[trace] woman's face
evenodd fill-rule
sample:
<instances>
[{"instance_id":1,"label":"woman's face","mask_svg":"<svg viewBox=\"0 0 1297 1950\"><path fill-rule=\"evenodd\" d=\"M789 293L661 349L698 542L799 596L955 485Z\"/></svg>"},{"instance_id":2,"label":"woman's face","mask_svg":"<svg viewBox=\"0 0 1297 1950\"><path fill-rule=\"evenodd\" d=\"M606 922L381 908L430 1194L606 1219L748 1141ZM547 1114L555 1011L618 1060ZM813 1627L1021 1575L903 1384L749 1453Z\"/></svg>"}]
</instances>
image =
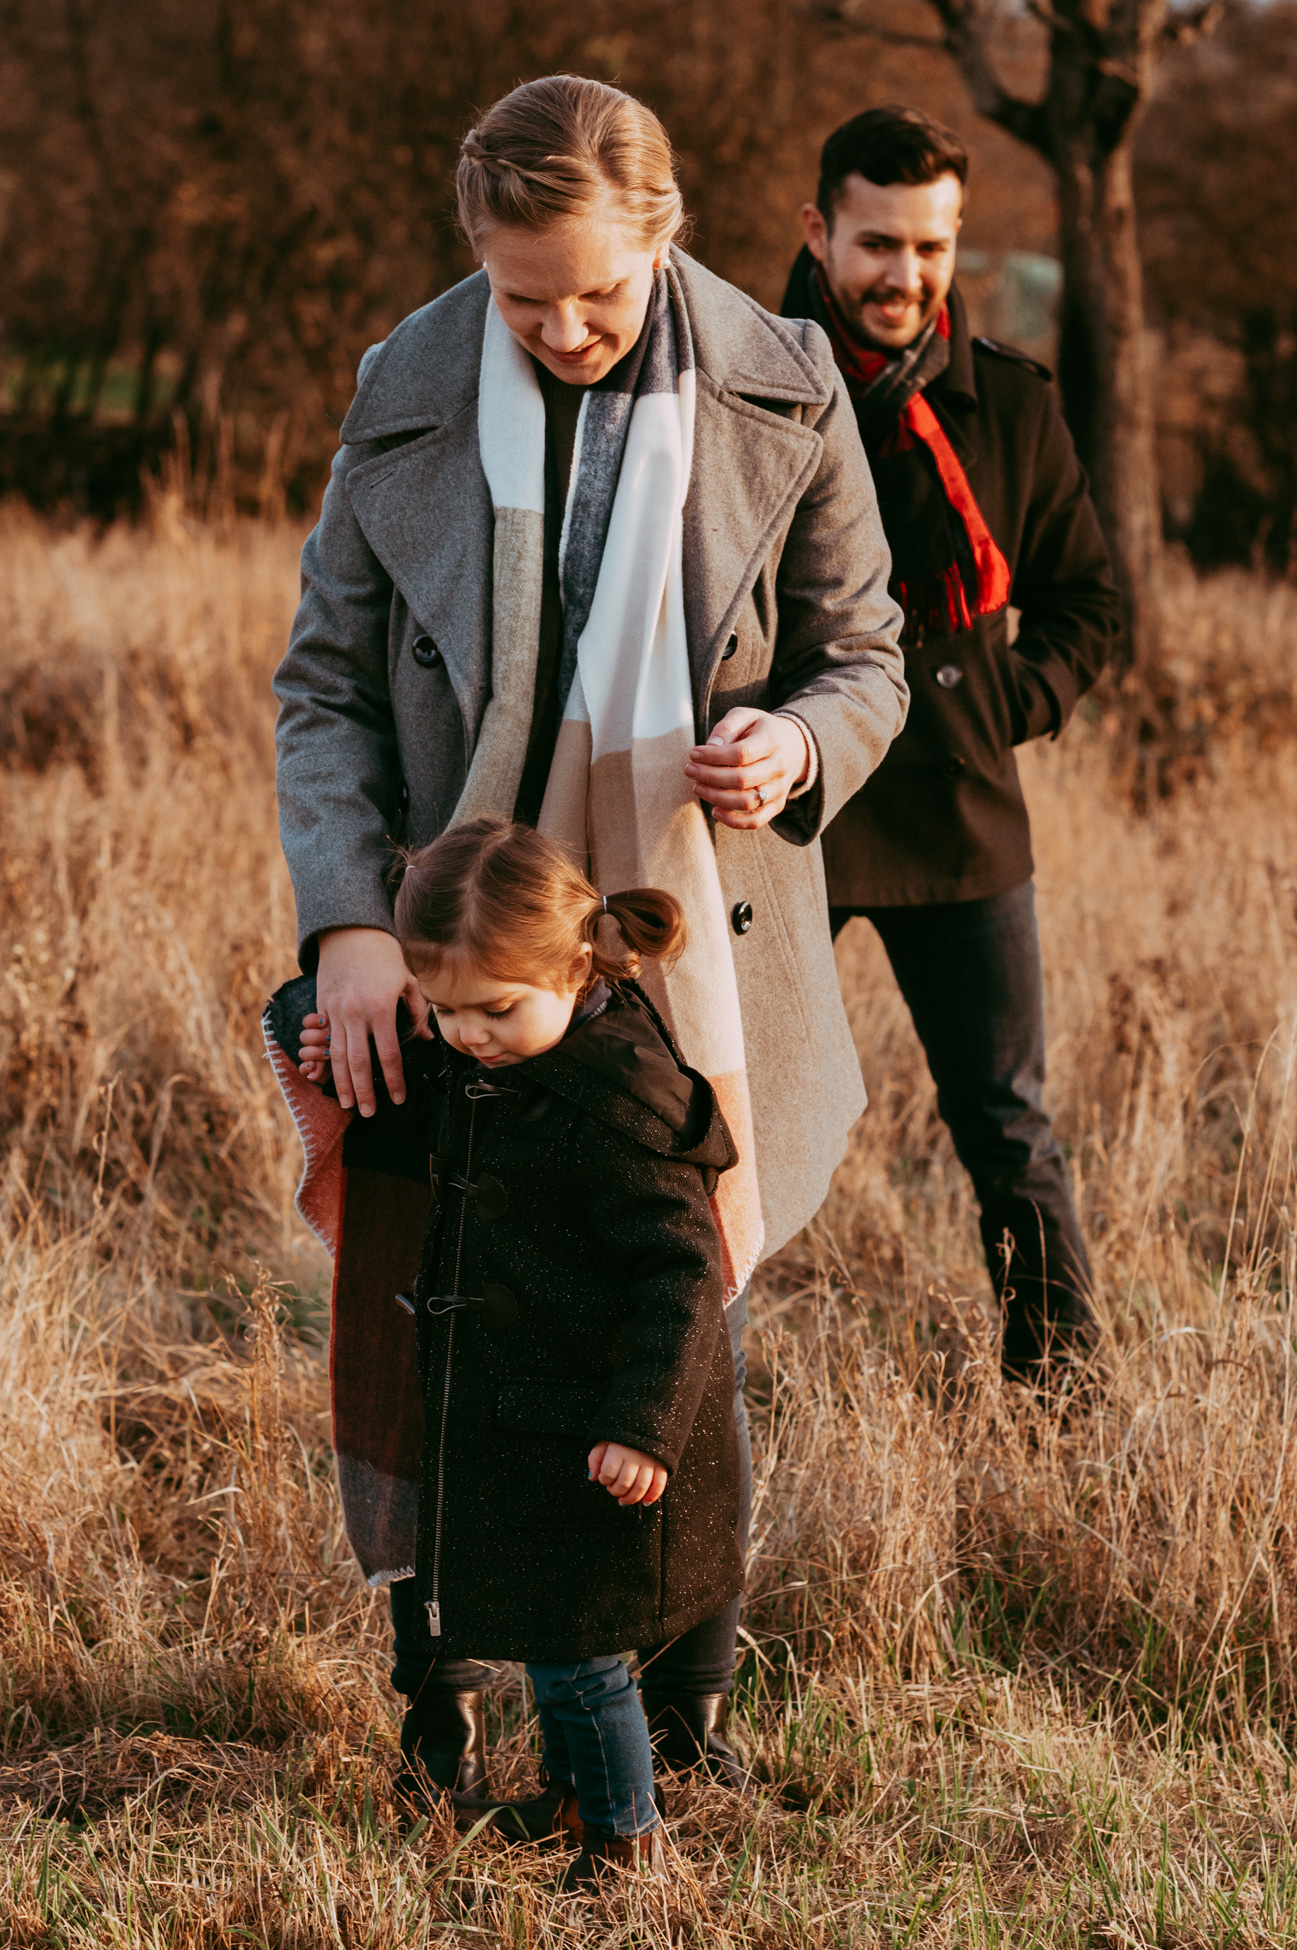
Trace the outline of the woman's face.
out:
<instances>
[{"instance_id":1,"label":"woman's face","mask_svg":"<svg viewBox=\"0 0 1297 1950\"><path fill-rule=\"evenodd\" d=\"M655 273L668 261L669 243L646 250L614 214L596 209L585 217L564 221L539 232L513 225L492 225L483 243L483 259L498 310L516 339L553 374L572 385L588 386L600 380L636 343L646 314Z\"/></svg>"}]
</instances>

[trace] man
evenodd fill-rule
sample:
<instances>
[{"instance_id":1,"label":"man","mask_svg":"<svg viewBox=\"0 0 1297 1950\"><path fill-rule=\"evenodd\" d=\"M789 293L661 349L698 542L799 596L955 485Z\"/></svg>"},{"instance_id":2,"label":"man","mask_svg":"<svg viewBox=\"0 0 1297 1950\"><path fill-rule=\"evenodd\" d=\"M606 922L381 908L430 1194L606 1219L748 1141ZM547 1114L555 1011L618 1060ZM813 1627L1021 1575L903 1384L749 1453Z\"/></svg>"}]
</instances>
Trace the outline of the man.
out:
<instances>
[{"instance_id":1,"label":"man","mask_svg":"<svg viewBox=\"0 0 1297 1950\"><path fill-rule=\"evenodd\" d=\"M1089 1335L1091 1275L1063 1157L1042 1104L1046 1036L1029 825L1013 752L1018 743L1059 732L1109 656L1118 628L1118 602L1097 520L1046 370L1014 349L971 335L953 279L968 167L960 139L916 110L889 105L858 114L824 144L816 203L803 207L806 245L792 269L783 314L816 319L828 333L855 407L893 557L892 591L906 613L904 641L912 699L908 723L882 764L829 828L824 847L833 932L863 914L879 932L927 1055L942 1113L980 1201L983 1244L1004 1320L1003 1365L1007 1375L1034 1380L1049 1349ZM1021 611L1018 635L1010 641L1009 604Z\"/></svg>"}]
</instances>

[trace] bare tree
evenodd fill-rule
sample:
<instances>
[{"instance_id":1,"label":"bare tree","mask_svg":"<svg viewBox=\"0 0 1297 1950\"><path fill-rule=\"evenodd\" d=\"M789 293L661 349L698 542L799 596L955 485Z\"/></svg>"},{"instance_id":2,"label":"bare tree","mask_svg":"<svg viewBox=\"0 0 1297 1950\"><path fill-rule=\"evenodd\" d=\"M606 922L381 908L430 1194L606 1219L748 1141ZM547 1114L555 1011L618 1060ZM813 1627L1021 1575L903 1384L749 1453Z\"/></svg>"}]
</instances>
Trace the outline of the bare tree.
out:
<instances>
[{"instance_id":1,"label":"bare tree","mask_svg":"<svg viewBox=\"0 0 1297 1950\"><path fill-rule=\"evenodd\" d=\"M1134 138L1159 52L1206 32L1220 13L1222 0L1177 9L1167 0L936 0L929 0L940 19L944 46L959 66L978 111L1046 159L1058 183L1063 286L1060 317L1059 382L1069 423L1091 478L1095 501L1111 547L1126 609L1126 656L1135 667L1145 667L1158 656L1157 583L1161 532L1151 381L1146 369L1143 291L1133 188ZM900 38L892 29L865 16L866 0L830 0L830 10L860 31ZM1037 87L1026 94L1005 80L1007 66L1037 70ZM1025 17L1036 23L1037 59L1024 61L1020 30Z\"/></svg>"}]
</instances>

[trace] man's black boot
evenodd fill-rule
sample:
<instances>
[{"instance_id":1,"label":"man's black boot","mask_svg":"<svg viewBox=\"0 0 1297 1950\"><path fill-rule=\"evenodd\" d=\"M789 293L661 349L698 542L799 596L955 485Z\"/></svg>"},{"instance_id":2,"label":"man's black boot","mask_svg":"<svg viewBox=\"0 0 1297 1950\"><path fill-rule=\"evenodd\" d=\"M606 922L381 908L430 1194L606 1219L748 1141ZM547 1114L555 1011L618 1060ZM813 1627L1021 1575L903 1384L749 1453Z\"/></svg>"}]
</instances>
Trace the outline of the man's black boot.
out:
<instances>
[{"instance_id":1,"label":"man's black boot","mask_svg":"<svg viewBox=\"0 0 1297 1950\"><path fill-rule=\"evenodd\" d=\"M750 1794L750 1777L726 1737L729 1708L729 1693L697 1695L677 1693L656 1694L645 1688L642 1697L656 1762L679 1773L701 1768L706 1774L742 1795Z\"/></svg>"},{"instance_id":2,"label":"man's black boot","mask_svg":"<svg viewBox=\"0 0 1297 1950\"><path fill-rule=\"evenodd\" d=\"M448 1690L428 1684L411 1702L403 1722L400 1741L403 1765L393 1784L393 1793L414 1817L427 1814L448 1795L456 1810L469 1814L485 1813L488 1808L484 1706L484 1691Z\"/></svg>"}]
</instances>

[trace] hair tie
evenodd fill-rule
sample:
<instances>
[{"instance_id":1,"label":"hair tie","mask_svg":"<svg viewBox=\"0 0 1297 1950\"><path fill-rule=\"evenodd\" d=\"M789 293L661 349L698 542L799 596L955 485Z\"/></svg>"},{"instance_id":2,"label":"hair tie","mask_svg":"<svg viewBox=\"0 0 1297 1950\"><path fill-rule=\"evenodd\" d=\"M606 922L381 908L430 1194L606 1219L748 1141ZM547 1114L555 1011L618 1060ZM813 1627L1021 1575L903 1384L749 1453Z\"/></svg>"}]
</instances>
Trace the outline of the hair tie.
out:
<instances>
[{"instance_id":1,"label":"hair tie","mask_svg":"<svg viewBox=\"0 0 1297 1950\"><path fill-rule=\"evenodd\" d=\"M606 894L602 896L603 911L606 916L608 910L608 900Z\"/></svg>"}]
</instances>

